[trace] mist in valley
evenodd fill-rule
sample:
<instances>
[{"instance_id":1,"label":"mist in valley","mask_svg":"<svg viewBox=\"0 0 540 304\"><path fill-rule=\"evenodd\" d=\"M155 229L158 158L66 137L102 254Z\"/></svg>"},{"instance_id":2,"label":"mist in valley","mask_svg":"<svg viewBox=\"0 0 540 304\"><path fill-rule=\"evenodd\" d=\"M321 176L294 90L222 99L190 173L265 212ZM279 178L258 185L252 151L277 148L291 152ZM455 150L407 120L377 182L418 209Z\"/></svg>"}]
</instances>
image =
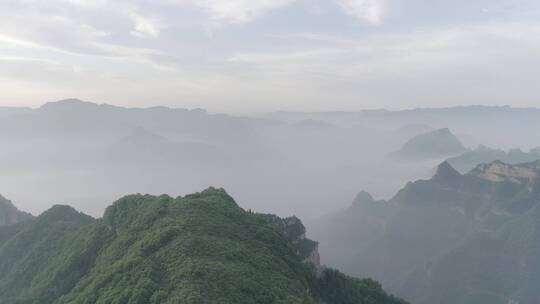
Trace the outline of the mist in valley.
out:
<instances>
[{"instance_id":1,"label":"mist in valley","mask_svg":"<svg viewBox=\"0 0 540 304\"><path fill-rule=\"evenodd\" d=\"M527 124L527 132L536 132L540 127L540 112L518 109L481 107L402 111L366 111L354 113L270 113L263 117L235 116L209 113L205 111L167 108L125 108L76 100L65 100L48 103L39 108L16 112L7 108L0 119L2 140L5 144L1 159L3 193L24 209L37 215L54 203L67 203L95 216L100 216L106 206L126 193L179 194L189 193L211 186L223 187L233 194L243 207L283 215L295 214L305 218L312 219L347 207L358 191L367 190L378 198L389 198L409 181L431 176L436 166L446 158L460 155L461 151L450 151L453 155L437 152L433 155L406 156L400 157L395 155L407 141L418 135L447 127L462 140L464 149L470 149L481 143L502 149L535 147L534 136L508 137L499 135ZM507 122L501 123L494 114L509 116ZM473 112L467 118L462 112ZM482 126L491 126L485 131Z\"/></svg>"}]
</instances>

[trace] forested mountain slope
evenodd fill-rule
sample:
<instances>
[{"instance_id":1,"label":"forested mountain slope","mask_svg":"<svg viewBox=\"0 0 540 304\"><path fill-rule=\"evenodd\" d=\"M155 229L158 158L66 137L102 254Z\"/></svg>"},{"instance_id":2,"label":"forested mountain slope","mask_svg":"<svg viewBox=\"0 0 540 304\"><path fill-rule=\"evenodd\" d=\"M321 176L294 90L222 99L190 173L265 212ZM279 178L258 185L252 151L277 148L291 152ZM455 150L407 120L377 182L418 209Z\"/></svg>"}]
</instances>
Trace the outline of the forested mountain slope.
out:
<instances>
[{"instance_id":1,"label":"forested mountain slope","mask_svg":"<svg viewBox=\"0 0 540 304\"><path fill-rule=\"evenodd\" d=\"M333 270L317 265L317 243L305 238L305 228L297 218L280 219L276 216L257 214L241 209L225 191L211 188L202 192L174 199L168 196L131 195L120 199L107 209L103 218L95 220L66 206L55 206L33 220L0 229L0 276L0 303L254 303L359 303L382 304L405 303L385 293L379 284L371 280L353 279Z\"/></svg>"}]
</instances>

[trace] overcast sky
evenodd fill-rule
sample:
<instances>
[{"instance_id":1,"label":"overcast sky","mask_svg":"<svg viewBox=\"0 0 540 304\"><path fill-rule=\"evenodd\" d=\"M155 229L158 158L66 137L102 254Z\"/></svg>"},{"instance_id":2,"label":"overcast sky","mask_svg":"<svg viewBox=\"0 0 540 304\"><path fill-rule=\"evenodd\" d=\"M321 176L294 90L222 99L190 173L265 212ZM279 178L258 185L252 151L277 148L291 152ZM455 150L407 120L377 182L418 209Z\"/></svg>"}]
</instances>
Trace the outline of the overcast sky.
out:
<instances>
[{"instance_id":1,"label":"overcast sky","mask_svg":"<svg viewBox=\"0 0 540 304\"><path fill-rule=\"evenodd\" d=\"M400 108L478 104L529 106L540 105L538 86L540 66L540 1L536 0L145 0L1 0L0 5L0 105L39 105L44 102L72 97L93 101L132 106L168 105L178 107L202 107L212 111L239 112L282 110L356 110L366 108Z\"/></svg>"}]
</instances>

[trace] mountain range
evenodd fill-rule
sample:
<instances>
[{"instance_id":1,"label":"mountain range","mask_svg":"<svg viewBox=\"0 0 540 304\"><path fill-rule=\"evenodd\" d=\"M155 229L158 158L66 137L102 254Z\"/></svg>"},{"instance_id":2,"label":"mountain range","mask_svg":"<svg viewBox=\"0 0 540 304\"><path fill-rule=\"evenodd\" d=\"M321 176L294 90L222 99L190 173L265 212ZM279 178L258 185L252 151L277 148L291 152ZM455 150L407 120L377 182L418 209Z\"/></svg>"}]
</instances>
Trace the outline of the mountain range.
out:
<instances>
[{"instance_id":1,"label":"mountain range","mask_svg":"<svg viewBox=\"0 0 540 304\"><path fill-rule=\"evenodd\" d=\"M540 236L540 161L514 165L495 161L487 164L482 164L465 174L458 173L447 161L441 164L432 178L409 183L390 200L376 200L364 191L357 197L352 206L343 212L326 217L311 225L311 231L321 242L321 252L327 259L329 265L345 270L348 274L370 276L381 281L391 289L413 303L423 304L432 303L450 304L537 303L540 299L540 293L537 287L540 282L539 244Z\"/></svg>"},{"instance_id":2,"label":"mountain range","mask_svg":"<svg viewBox=\"0 0 540 304\"><path fill-rule=\"evenodd\" d=\"M214 303L266 303L407 304L383 291L380 284L370 279L358 280L320 265L316 242L305 238L305 229L300 220L294 217L283 219L273 215L259 214L241 209L224 190L211 188L202 192L175 198L167 196L132 195L121 198L108 208L102 218L95 219L64 205L56 205L37 217L10 226L0 227L0 303L10 304L21 303Z\"/></svg>"},{"instance_id":3,"label":"mountain range","mask_svg":"<svg viewBox=\"0 0 540 304\"><path fill-rule=\"evenodd\" d=\"M214 303L249 301L267 303L327 302L335 303L398 303L373 280L357 280L319 265L318 246L326 263L355 277L370 277L382 282L387 289L418 304L539 303L534 285L538 283L536 210L539 174L536 135L540 129L540 110L503 107L459 107L455 108L321 113L275 113L251 117L209 113L203 109L147 108L127 108L72 99L47 103L38 108L0 108L0 171L4 194L38 217L18 211L8 200L0 199L0 277L0 303L84 303L84 298L96 303L159 303L167 300L200 303L202 293L208 291ZM305 237L305 229L297 218L283 218L243 211L225 191L214 189L182 197L132 195L115 202L100 219L95 219L111 200L129 192L185 194L214 184L224 185L243 207L281 215L296 214L303 218L332 214L308 223L310 234L322 242L318 245ZM502 150L484 148L469 150L463 147L485 144ZM357 193L360 185L371 192L360 192L349 207L347 201ZM399 151L396 159L386 157L393 151ZM432 177L433 168L445 158ZM230 298L218 290L229 290ZM51 202L63 203L50 209ZM517 147L531 151L508 150ZM176 287L187 281L185 289Z\"/></svg>"},{"instance_id":4,"label":"mountain range","mask_svg":"<svg viewBox=\"0 0 540 304\"><path fill-rule=\"evenodd\" d=\"M502 107L467 107L397 111L370 111L323 113L273 113L266 115L242 116L210 113L202 109L184 109L163 107L131 108L70 99L54 102L49 102L38 108L0 108L0 139L5 147L0 152L0 162L2 193L17 202L21 208L35 214L43 212L54 202L71 204L77 209L94 216L99 216L109 202L126 193L168 193L174 196L215 185L222 185L245 207L281 215L296 214L305 218L313 218L346 207L361 185L377 197L390 197L408 181L427 177L438 163L449 156L438 156L426 162L389 161L387 155L402 148L413 137L435 130L450 129L464 146L488 145L500 149L518 148L527 149L538 146L535 135L540 131L540 110ZM432 155L433 144L417 145L419 155Z\"/></svg>"},{"instance_id":5,"label":"mountain range","mask_svg":"<svg viewBox=\"0 0 540 304\"><path fill-rule=\"evenodd\" d=\"M463 173L465 173L471 170L479 164L492 162L498 160L510 164L516 164L530 162L540 159L540 148L531 149L529 152L525 152L520 149L511 149L507 152L500 149L494 149L481 145L473 150L468 151L458 156L452 157L447 160L455 169Z\"/></svg>"},{"instance_id":6,"label":"mountain range","mask_svg":"<svg viewBox=\"0 0 540 304\"><path fill-rule=\"evenodd\" d=\"M374 170L380 168L356 157L360 151L374 155L370 150L379 150L382 140L372 141L371 130L338 127L326 122L307 121L290 123L265 118L212 114L200 109L189 110L163 107L145 108L128 108L69 99L45 104L39 108L7 111L0 118L0 137L6 148L0 151L0 169L7 174L0 176L0 181L9 192L5 194L33 213L42 213L52 202L75 202L77 208L95 216L100 214L105 207L104 203L124 194L139 191L147 193L188 193L213 184L223 185L243 203L264 211L283 214L291 212L298 214L319 213L324 209L322 197L328 196L327 183L338 178L344 187L333 193L347 193L354 190L351 176L362 179L363 173L356 168L369 166ZM282 191L273 191L265 185L276 184ZM340 156L340 161L329 161L336 154ZM329 173L339 171L339 175L331 178ZM296 201L297 205L288 204L288 200ZM288 187L294 180L296 188ZM365 143L374 148L365 149ZM28 188L34 189L32 193L26 192ZM389 137L399 137L389 133Z\"/></svg>"}]
</instances>

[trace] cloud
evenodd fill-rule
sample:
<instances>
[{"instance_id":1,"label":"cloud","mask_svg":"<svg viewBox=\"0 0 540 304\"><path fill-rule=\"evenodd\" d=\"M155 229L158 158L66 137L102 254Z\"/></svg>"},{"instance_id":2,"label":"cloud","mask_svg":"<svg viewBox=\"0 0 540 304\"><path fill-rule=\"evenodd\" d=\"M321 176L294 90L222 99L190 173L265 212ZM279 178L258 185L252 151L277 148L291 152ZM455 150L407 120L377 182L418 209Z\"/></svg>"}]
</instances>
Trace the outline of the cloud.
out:
<instances>
[{"instance_id":1,"label":"cloud","mask_svg":"<svg viewBox=\"0 0 540 304\"><path fill-rule=\"evenodd\" d=\"M30 52L29 57L35 57L32 53L47 52L48 56L54 53L72 56L79 56L81 61L86 56L117 60L123 60L146 64L152 67L161 69L165 68L170 69L174 68L176 59L165 51L160 50L151 45L147 47L131 44L125 39L115 39L111 37L122 37L120 30L133 21L134 29L128 33L137 38L157 38L165 26L161 19L153 16L149 17L139 13L140 8L131 4L125 5L120 2L110 3L106 0L89 1L85 0L52 0L46 5L39 1L30 0L23 2L13 1L9 4L0 4L0 55L11 56L10 50ZM109 25L104 28L103 24Z\"/></svg>"},{"instance_id":2,"label":"cloud","mask_svg":"<svg viewBox=\"0 0 540 304\"><path fill-rule=\"evenodd\" d=\"M131 16L132 20L134 21L135 27L130 33L134 36L138 38L144 39L149 38L158 38L159 35L162 29L166 28L163 22L157 17L146 17L136 13L132 13Z\"/></svg>"},{"instance_id":3,"label":"cloud","mask_svg":"<svg viewBox=\"0 0 540 304\"><path fill-rule=\"evenodd\" d=\"M440 106L473 103L504 104L510 102L532 105L537 98L532 89L536 72L540 65L540 60L532 59L534 54L540 51L540 25L525 23L498 23L436 28L428 30L366 35L360 40L312 34L296 35L297 39L309 40L306 48L299 44L285 49L263 52L248 52L236 54L228 60L233 63L244 67L244 86L254 88L272 87L274 91L269 96L276 100L295 100L299 108L308 101L311 109L327 110L361 108L376 105L380 107L401 108L421 105ZM313 47L312 42L320 42L320 47Z\"/></svg>"},{"instance_id":4,"label":"cloud","mask_svg":"<svg viewBox=\"0 0 540 304\"><path fill-rule=\"evenodd\" d=\"M267 13L272 10L282 8L296 1L297 0L177 0L176 3L181 4L185 4L194 6L206 13L214 26L219 26L227 24L239 24L248 22Z\"/></svg>"},{"instance_id":5,"label":"cloud","mask_svg":"<svg viewBox=\"0 0 540 304\"><path fill-rule=\"evenodd\" d=\"M31 57L17 56L0 56L0 62L23 62L36 63L50 65L58 65L58 63L52 60L40 58Z\"/></svg>"},{"instance_id":6,"label":"cloud","mask_svg":"<svg viewBox=\"0 0 540 304\"><path fill-rule=\"evenodd\" d=\"M386 11L386 0L337 0L338 3L344 11L344 12L348 14L367 21L367 22L377 25L381 23L385 15Z\"/></svg>"},{"instance_id":7,"label":"cloud","mask_svg":"<svg viewBox=\"0 0 540 304\"><path fill-rule=\"evenodd\" d=\"M36 82L36 87L54 87L55 94L38 98L41 91L48 95L52 90L35 91L32 96L37 99L55 99L64 90L87 99L125 100L171 102L191 100L194 106L221 106L253 109L263 105L277 107L276 99L285 107L323 109L323 106L350 109L360 100L367 106L391 107L393 103L409 99L411 106L433 105L437 102L459 103L510 100L533 101L537 71L540 67L536 54L540 51L540 24L537 18L524 18L540 7L535 1L522 14L523 6L515 5L512 11L505 10L510 0L495 0L499 5L485 5L489 0L474 4L460 0L459 4L445 4L441 7L423 9L425 0L128 0L0 0L0 67L3 79L11 79L13 83ZM369 24L382 24L390 14L396 21L375 29L351 24L345 13ZM313 15L306 11L310 1L325 11L325 15ZM455 14L446 14L451 6L472 14L456 19ZM491 8L489 14L476 15L483 6ZM0 97L9 98L18 94L4 91ZM215 35L204 35L209 28L215 30ZM276 10L286 10L286 14L271 14Z\"/></svg>"}]
</instances>

